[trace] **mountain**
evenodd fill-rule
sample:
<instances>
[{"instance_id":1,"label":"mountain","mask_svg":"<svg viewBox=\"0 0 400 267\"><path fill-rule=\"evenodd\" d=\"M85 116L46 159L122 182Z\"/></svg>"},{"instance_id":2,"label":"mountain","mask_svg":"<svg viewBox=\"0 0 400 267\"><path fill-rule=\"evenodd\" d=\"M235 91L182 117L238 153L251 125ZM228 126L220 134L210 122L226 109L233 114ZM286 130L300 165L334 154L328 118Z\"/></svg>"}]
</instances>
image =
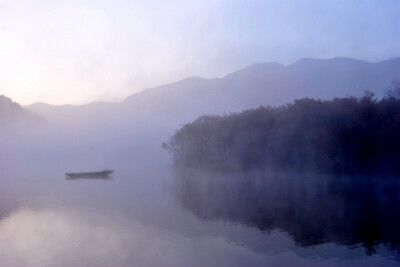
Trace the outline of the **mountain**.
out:
<instances>
[{"instance_id":1,"label":"mountain","mask_svg":"<svg viewBox=\"0 0 400 267\"><path fill-rule=\"evenodd\" d=\"M289 66L271 62L256 64L231 73L222 78L208 79L193 77L141 91L128 97L121 103L110 103L98 102L85 105L66 105L58 106L39 103L24 107L45 118L48 123L44 130L29 138L35 140L31 146L30 154L40 158L46 155L51 161L58 154L69 159L99 157L113 157L123 160L137 162L146 157L151 159L156 155L169 160L168 154L161 151L160 144L168 139L181 125L192 121L200 115L229 113L267 105L278 106L302 97L309 97L325 99L350 95L361 96L364 90L372 90L379 98L394 80L400 80L400 58L374 63L346 58L335 58L331 59L302 59ZM19 147L21 138L15 141Z\"/></svg>"},{"instance_id":2,"label":"mountain","mask_svg":"<svg viewBox=\"0 0 400 267\"><path fill-rule=\"evenodd\" d=\"M214 114L234 112L249 108L270 105L275 106L284 104L298 98L308 97L326 99L351 95L360 96L364 90L371 90L379 97L383 96L385 90L387 90L393 80L400 80L400 57L375 63L347 58L317 59L302 59L289 66L284 66L277 63L264 63L256 64L229 74L220 79L204 79L196 77L187 79L171 84L159 86L130 96L124 101L123 105L129 107L136 112L168 114L193 118L202 114Z\"/></svg>"},{"instance_id":3,"label":"mountain","mask_svg":"<svg viewBox=\"0 0 400 267\"><path fill-rule=\"evenodd\" d=\"M0 127L7 126L17 126L15 127L24 126L30 126L39 122L43 120L41 117L28 110L25 109L17 103L12 101L11 99L3 95L0 95Z\"/></svg>"},{"instance_id":4,"label":"mountain","mask_svg":"<svg viewBox=\"0 0 400 267\"><path fill-rule=\"evenodd\" d=\"M144 90L127 97L121 104L101 103L100 102L78 106L69 105L55 106L40 103L25 107L46 118L50 118L55 121L72 122L80 122L84 125L106 120L113 124L119 121L125 122L135 120L152 120L152 123L166 123L171 122L174 126L188 122L203 114L218 114L235 112L260 106L275 106L284 104L299 98L308 97L323 99L353 95L358 96L362 95L364 90L373 91L377 97L381 97L391 84L393 80L400 80L400 57L375 63L370 63L365 61L339 57L328 59L316 59L304 58L288 66L272 62L256 64L231 73L222 78L206 79L195 77L188 78L172 83Z\"/></svg>"},{"instance_id":5,"label":"mountain","mask_svg":"<svg viewBox=\"0 0 400 267\"><path fill-rule=\"evenodd\" d=\"M95 121L104 120L108 115L113 113L117 104L105 102L95 102L87 104L81 105L53 105L45 103L38 102L25 107L27 109L46 118L49 122L64 124L69 121L76 123L86 123L89 121Z\"/></svg>"}]
</instances>

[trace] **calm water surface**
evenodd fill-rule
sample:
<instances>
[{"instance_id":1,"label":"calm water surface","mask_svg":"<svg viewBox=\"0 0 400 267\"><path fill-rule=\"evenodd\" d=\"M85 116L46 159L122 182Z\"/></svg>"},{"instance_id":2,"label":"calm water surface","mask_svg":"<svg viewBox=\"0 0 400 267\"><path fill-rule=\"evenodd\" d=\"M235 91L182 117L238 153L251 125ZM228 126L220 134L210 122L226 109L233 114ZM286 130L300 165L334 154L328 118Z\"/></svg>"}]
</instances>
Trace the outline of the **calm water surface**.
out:
<instances>
[{"instance_id":1,"label":"calm water surface","mask_svg":"<svg viewBox=\"0 0 400 267\"><path fill-rule=\"evenodd\" d=\"M400 192L398 183L390 181L372 182L365 179L355 184L347 178L335 178L265 173L229 174L214 174L175 170L171 168L142 164L138 166L118 164L113 165L115 172L110 179L88 179L66 180L64 176L65 169L60 165L48 166L44 165L34 167L4 168L0 171L0 266L338 266L397 266L400 262L399 252L400 236Z\"/></svg>"}]
</instances>

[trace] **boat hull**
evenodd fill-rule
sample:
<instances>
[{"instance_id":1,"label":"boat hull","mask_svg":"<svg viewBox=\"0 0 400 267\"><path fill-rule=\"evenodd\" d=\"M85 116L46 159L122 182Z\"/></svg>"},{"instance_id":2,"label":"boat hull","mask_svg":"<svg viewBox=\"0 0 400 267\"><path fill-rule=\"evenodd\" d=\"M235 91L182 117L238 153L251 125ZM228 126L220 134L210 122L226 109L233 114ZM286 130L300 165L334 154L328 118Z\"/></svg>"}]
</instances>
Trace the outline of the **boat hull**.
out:
<instances>
[{"instance_id":1,"label":"boat hull","mask_svg":"<svg viewBox=\"0 0 400 267\"><path fill-rule=\"evenodd\" d=\"M103 170L105 171L98 172L94 172L76 173L66 173L66 176L69 178L89 178L93 178L100 177L98 178L105 177L106 177L110 175L110 174L114 172L111 170Z\"/></svg>"}]
</instances>

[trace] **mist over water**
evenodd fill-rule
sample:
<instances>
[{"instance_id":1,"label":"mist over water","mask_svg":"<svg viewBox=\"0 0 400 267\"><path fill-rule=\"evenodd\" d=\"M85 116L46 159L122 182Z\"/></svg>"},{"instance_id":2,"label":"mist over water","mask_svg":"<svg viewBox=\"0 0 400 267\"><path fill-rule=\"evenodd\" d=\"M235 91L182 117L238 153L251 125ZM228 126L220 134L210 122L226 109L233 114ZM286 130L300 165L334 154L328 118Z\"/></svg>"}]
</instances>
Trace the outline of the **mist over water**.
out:
<instances>
[{"instance_id":1,"label":"mist over water","mask_svg":"<svg viewBox=\"0 0 400 267\"><path fill-rule=\"evenodd\" d=\"M399 19L400 1L292 0L239 1L235 0L147 1L132 0L96 1L0 0L0 267L37 267L228 266L400 266L400 94Z\"/></svg>"},{"instance_id":2,"label":"mist over water","mask_svg":"<svg viewBox=\"0 0 400 267\"><path fill-rule=\"evenodd\" d=\"M288 233L299 247L310 247L332 242L338 245L350 246L364 248L366 255L376 254L380 247L386 247L398 256L400 237L396 229L399 224L399 183L395 180L378 181L364 177L355 178L347 176L337 177L337 176L288 173L264 172L229 173L223 172L218 173L212 172L184 171L179 173L176 185L176 198L183 208L191 212L201 220L215 220L235 222L253 227L263 232L278 230Z\"/></svg>"},{"instance_id":3,"label":"mist over water","mask_svg":"<svg viewBox=\"0 0 400 267\"><path fill-rule=\"evenodd\" d=\"M140 128L137 123L125 136L119 132L113 133L111 129L99 130L102 126L68 131L68 127L47 129L43 132L29 133L29 138L21 133L8 137L7 148L2 150L2 167L0 171L0 265L7 266L175 266L179 265L202 266L280 265L321 266L374 266L378 265L393 266L398 264L400 239L397 228L400 222L400 194L398 181L386 180L379 182L360 178L361 182L348 177L336 177L253 171L241 173L198 171L172 168L170 156L160 149L160 138L168 134L160 130L151 136L152 128ZM108 179L66 179L64 172L101 170L107 168L115 171ZM136 133L136 138L128 143L128 135Z\"/></svg>"},{"instance_id":4,"label":"mist over water","mask_svg":"<svg viewBox=\"0 0 400 267\"><path fill-rule=\"evenodd\" d=\"M234 172L205 168L196 169L173 167L173 155L162 149L162 143L170 139L178 129L203 114L221 114L258 106L268 90L256 91L256 85L266 84L261 81L255 82L254 91L244 100L246 82L253 79L245 73L254 71L254 67L221 80L189 79L133 96L120 104L95 103L81 106L51 106L41 105L25 109L41 117L11 125L0 123L0 266L283 266L396 266L399 262L400 187L397 177L373 177L301 173L283 169L279 171L247 169ZM98 179L67 179L64 173L101 171L105 169L115 170L111 176ZM227 84L237 85L231 97L225 97L227 87L218 87ZM255 77L267 77L261 72L266 69L257 66ZM198 138L208 140L209 135L198 134ZM210 96L204 98L204 92L213 92Z\"/></svg>"}]
</instances>

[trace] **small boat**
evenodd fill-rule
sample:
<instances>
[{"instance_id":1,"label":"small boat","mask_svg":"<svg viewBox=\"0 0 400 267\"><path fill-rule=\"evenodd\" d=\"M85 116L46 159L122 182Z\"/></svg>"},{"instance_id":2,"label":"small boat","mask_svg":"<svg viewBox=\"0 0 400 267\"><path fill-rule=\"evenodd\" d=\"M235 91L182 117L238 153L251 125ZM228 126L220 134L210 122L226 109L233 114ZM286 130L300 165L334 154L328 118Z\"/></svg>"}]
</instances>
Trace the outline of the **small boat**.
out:
<instances>
[{"instance_id":1,"label":"small boat","mask_svg":"<svg viewBox=\"0 0 400 267\"><path fill-rule=\"evenodd\" d=\"M66 176L70 178L90 177L94 178L99 177L106 177L113 173L113 170L102 170L104 171L97 172L93 172L75 173L66 173Z\"/></svg>"}]
</instances>

